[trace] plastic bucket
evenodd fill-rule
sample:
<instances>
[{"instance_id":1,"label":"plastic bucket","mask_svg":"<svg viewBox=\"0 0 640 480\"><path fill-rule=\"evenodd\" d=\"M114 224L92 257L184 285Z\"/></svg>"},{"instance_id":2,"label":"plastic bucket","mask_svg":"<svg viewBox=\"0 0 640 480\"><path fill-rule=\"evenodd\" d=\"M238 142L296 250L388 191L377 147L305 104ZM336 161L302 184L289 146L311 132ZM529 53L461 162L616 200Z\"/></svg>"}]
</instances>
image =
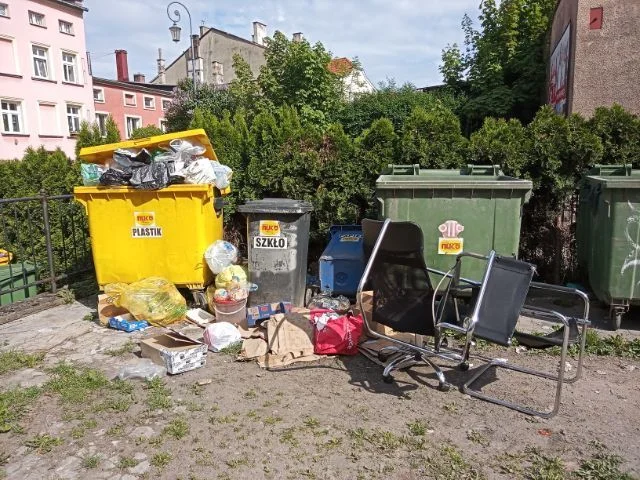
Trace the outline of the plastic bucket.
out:
<instances>
[{"instance_id":1,"label":"plastic bucket","mask_svg":"<svg viewBox=\"0 0 640 480\"><path fill-rule=\"evenodd\" d=\"M239 301L222 303L214 302L214 311L217 322L227 322L247 328L247 298Z\"/></svg>"}]
</instances>

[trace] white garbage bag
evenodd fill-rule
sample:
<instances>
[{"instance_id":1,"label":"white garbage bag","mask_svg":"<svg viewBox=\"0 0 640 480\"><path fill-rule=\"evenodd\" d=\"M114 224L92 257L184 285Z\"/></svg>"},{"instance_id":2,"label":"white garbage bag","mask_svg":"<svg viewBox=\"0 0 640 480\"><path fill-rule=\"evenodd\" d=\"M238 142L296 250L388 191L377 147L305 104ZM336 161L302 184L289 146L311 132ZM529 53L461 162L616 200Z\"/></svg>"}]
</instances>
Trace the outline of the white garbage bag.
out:
<instances>
[{"instance_id":1,"label":"white garbage bag","mask_svg":"<svg viewBox=\"0 0 640 480\"><path fill-rule=\"evenodd\" d=\"M213 352L217 352L231 345L241 341L241 335L237 328L232 324L227 322L217 322L206 327L203 337L205 342Z\"/></svg>"}]
</instances>

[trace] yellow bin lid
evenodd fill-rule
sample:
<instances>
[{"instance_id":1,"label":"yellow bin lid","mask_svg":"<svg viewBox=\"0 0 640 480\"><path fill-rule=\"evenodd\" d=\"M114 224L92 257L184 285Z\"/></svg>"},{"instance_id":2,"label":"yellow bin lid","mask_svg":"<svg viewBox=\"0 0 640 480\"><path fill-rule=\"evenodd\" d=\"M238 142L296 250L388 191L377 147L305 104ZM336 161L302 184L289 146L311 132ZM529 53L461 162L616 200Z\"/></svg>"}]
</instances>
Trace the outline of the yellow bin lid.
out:
<instances>
[{"instance_id":1,"label":"yellow bin lid","mask_svg":"<svg viewBox=\"0 0 640 480\"><path fill-rule=\"evenodd\" d=\"M195 129L181 132L176 132L155 136L139 139L83 148L80 151L79 156L84 162L91 163L103 164L112 159L113 152L118 149L140 149L169 148L169 144L172 140L179 139L197 142L206 148L205 156L212 160L217 160L216 154L204 129Z\"/></svg>"}]
</instances>

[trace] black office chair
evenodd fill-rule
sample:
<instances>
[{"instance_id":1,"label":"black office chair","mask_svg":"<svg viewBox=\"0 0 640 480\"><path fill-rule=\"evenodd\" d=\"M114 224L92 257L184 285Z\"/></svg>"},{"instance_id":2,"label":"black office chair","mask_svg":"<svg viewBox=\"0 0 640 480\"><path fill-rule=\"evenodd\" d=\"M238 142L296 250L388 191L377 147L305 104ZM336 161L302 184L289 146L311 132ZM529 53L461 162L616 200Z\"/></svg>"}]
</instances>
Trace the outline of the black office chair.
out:
<instances>
[{"instance_id":1,"label":"black office chair","mask_svg":"<svg viewBox=\"0 0 640 480\"><path fill-rule=\"evenodd\" d=\"M383 379L388 382L393 381L392 372L423 362L431 366L437 375L439 390L448 390L449 386L440 367L431 361L431 357L438 357L460 364L464 363L464 355L440 350L441 342L432 311L432 302L438 303L438 316L450 318L455 315L455 295L449 295L444 303L437 302L439 296L431 283L429 272L442 275L439 271L427 268L423 254L423 237L421 229L413 222L384 222L366 219L362 221L364 254L368 260L356 295L364 318L365 327L370 337L387 339L396 345L380 350L379 357L385 364ZM396 332L404 332L433 338L433 344L413 344L376 332L370 324L371 320L391 328ZM371 319L362 307L361 295L365 288L373 291L373 306Z\"/></svg>"}]
</instances>

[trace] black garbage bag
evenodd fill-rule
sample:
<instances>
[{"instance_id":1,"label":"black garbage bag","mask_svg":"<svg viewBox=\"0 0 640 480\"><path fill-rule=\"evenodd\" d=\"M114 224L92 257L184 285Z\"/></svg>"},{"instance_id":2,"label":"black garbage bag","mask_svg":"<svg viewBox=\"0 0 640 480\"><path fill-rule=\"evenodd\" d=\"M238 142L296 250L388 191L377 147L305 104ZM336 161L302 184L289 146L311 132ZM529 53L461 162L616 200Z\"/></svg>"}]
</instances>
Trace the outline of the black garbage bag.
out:
<instances>
[{"instance_id":1,"label":"black garbage bag","mask_svg":"<svg viewBox=\"0 0 640 480\"><path fill-rule=\"evenodd\" d=\"M184 183L185 178L184 176L183 169L181 170L176 167L176 162L172 160L164 162L162 162L166 164L169 176L169 185L175 184L179 184Z\"/></svg>"},{"instance_id":2,"label":"black garbage bag","mask_svg":"<svg viewBox=\"0 0 640 480\"><path fill-rule=\"evenodd\" d=\"M166 187L169 183L169 173L167 166L164 162L153 162L152 164L132 169L132 175L129 181L130 184L137 189L152 190L160 189Z\"/></svg>"},{"instance_id":3,"label":"black garbage bag","mask_svg":"<svg viewBox=\"0 0 640 480\"><path fill-rule=\"evenodd\" d=\"M101 175L99 179L99 184L103 186L117 186L128 185L130 179L132 175L131 171L126 172L121 170L110 168Z\"/></svg>"},{"instance_id":4,"label":"black garbage bag","mask_svg":"<svg viewBox=\"0 0 640 480\"><path fill-rule=\"evenodd\" d=\"M113 159L118 166L122 169L125 170L129 168L135 168L135 164L136 162L141 164L148 165L152 163L152 156L150 152L144 148L139 151L134 150L118 149L113 152Z\"/></svg>"}]
</instances>

